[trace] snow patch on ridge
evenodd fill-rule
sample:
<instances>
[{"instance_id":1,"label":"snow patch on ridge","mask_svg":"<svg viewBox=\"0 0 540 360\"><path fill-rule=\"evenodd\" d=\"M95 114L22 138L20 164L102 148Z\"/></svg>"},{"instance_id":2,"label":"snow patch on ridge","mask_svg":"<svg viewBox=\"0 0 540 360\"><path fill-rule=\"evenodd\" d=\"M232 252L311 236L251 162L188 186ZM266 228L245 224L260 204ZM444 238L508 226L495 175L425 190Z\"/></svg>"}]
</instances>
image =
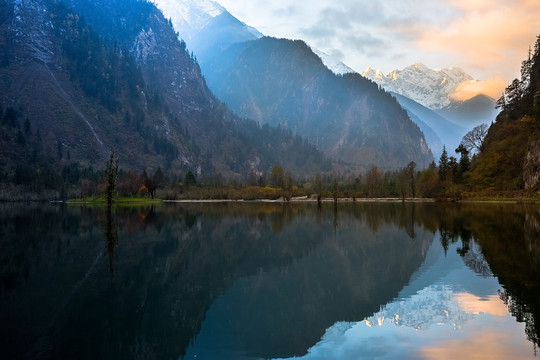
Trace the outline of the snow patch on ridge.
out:
<instances>
[{"instance_id":1,"label":"snow patch on ridge","mask_svg":"<svg viewBox=\"0 0 540 360\"><path fill-rule=\"evenodd\" d=\"M356 71L352 69L334 57L323 52L315 48L311 47L312 51L321 58L325 66L333 72L338 75L343 75L349 73L356 73Z\"/></svg>"},{"instance_id":2,"label":"snow patch on ridge","mask_svg":"<svg viewBox=\"0 0 540 360\"><path fill-rule=\"evenodd\" d=\"M211 0L155 0L155 4L163 13L167 19L173 19L175 29L182 29L180 37L187 41L200 31L214 18L227 11L223 7L216 2Z\"/></svg>"}]
</instances>

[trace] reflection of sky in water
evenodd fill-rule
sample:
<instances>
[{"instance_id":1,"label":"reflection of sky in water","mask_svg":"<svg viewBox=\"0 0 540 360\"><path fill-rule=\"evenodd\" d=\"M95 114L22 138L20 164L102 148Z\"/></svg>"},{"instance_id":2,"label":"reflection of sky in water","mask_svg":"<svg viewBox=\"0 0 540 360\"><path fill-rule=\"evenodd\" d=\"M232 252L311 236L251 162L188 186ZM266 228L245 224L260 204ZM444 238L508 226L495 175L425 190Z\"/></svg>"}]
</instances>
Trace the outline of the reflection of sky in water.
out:
<instances>
[{"instance_id":1,"label":"reflection of sky in water","mask_svg":"<svg viewBox=\"0 0 540 360\"><path fill-rule=\"evenodd\" d=\"M456 252L457 244L450 246L445 257L439 242L434 242L424 264L412 278L410 284L401 291L399 298L383 307L379 312L361 322L338 322L327 330L321 341L308 350L306 355L297 359L451 359L459 358L490 359L509 359L534 358L533 345L524 338L524 323L519 323L510 314L498 294L500 287L495 277L481 277L464 265L463 260ZM479 249L470 249L480 254Z\"/></svg>"}]
</instances>

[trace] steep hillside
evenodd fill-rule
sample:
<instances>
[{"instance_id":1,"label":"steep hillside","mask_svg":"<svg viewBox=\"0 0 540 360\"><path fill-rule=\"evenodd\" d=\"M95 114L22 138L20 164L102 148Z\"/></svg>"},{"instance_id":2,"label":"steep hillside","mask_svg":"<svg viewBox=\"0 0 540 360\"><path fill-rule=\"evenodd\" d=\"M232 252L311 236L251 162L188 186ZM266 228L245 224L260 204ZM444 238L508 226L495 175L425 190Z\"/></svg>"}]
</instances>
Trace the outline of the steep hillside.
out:
<instances>
[{"instance_id":1,"label":"steep hillside","mask_svg":"<svg viewBox=\"0 0 540 360\"><path fill-rule=\"evenodd\" d=\"M240 115L254 119L259 122L282 127L306 138L331 158L356 166L368 166L374 164L386 169L397 169L414 160L420 167L427 166L433 159L421 132L391 95L379 89L377 85L357 74L336 75L329 70L304 42L265 37L257 40L233 45L206 67L205 75L209 85L216 95Z\"/></svg>"},{"instance_id":2,"label":"steep hillside","mask_svg":"<svg viewBox=\"0 0 540 360\"><path fill-rule=\"evenodd\" d=\"M540 35L536 42L534 53L522 63L521 78L515 80L506 89L502 97L498 100L498 104L503 110L491 126L482 144L482 149L474 165L471 179L476 187L482 189L486 188L497 190L518 190L525 189L535 191L540 190L540 51Z\"/></svg>"},{"instance_id":3,"label":"steep hillside","mask_svg":"<svg viewBox=\"0 0 540 360\"><path fill-rule=\"evenodd\" d=\"M0 128L1 136L0 170L10 176L18 164L30 165L24 160L31 157L59 167L71 164L102 167L111 148L116 148L123 166L138 169L162 167L174 171L196 170L200 176L219 173L227 177L247 176L251 172L266 172L276 163L293 172L309 172L329 169L329 164L313 146L281 129L261 128L252 121L238 118L213 96L202 77L198 64L188 53L184 43L179 41L171 25L151 3L137 0L107 1L71 0L65 4L59 1L31 0L20 2L1 0L0 5L0 42L2 57L0 65ZM30 171L37 171L32 164Z\"/></svg>"}]
</instances>

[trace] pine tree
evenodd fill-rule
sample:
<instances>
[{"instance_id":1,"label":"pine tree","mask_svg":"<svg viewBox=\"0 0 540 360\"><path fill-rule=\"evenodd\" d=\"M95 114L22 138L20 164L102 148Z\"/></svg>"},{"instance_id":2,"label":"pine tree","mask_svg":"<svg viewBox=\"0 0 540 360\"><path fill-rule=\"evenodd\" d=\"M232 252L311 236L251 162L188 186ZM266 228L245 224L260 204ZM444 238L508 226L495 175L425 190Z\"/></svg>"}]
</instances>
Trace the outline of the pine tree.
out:
<instances>
[{"instance_id":1,"label":"pine tree","mask_svg":"<svg viewBox=\"0 0 540 360\"><path fill-rule=\"evenodd\" d=\"M460 144L455 150L456 153L460 154L459 169L460 175L469 170L470 166L470 161L468 156L469 152L463 144Z\"/></svg>"},{"instance_id":2,"label":"pine tree","mask_svg":"<svg viewBox=\"0 0 540 360\"><path fill-rule=\"evenodd\" d=\"M439 162L439 171L438 169L440 180L445 180L446 179L449 165L448 162L448 155L445 146L443 146L443 151L440 157Z\"/></svg>"}]
</instances>

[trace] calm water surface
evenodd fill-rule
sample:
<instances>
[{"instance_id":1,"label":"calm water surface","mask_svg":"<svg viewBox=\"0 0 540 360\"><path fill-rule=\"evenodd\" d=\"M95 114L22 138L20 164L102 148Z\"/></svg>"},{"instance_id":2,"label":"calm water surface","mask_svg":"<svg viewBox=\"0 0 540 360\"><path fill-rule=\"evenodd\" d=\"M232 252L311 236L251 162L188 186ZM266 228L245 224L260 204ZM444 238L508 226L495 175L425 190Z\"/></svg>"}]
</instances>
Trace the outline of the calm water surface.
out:
<instances>
[{"instance_id":1,"label":"calm water surface","mask_svg":"<svg viewBox=\"0 0 540 360\"><path fill-rule=\"evenodd\" d=\"M152 207L118 207L108 214L106 209L59 205L0 204L0 359L409 359L481 358L490 359L536 359L540 335L540 207L531 205L361 203L317 206L313 204L224 203L220 204L164 204Z\"/></svg>"}]
</instances>

